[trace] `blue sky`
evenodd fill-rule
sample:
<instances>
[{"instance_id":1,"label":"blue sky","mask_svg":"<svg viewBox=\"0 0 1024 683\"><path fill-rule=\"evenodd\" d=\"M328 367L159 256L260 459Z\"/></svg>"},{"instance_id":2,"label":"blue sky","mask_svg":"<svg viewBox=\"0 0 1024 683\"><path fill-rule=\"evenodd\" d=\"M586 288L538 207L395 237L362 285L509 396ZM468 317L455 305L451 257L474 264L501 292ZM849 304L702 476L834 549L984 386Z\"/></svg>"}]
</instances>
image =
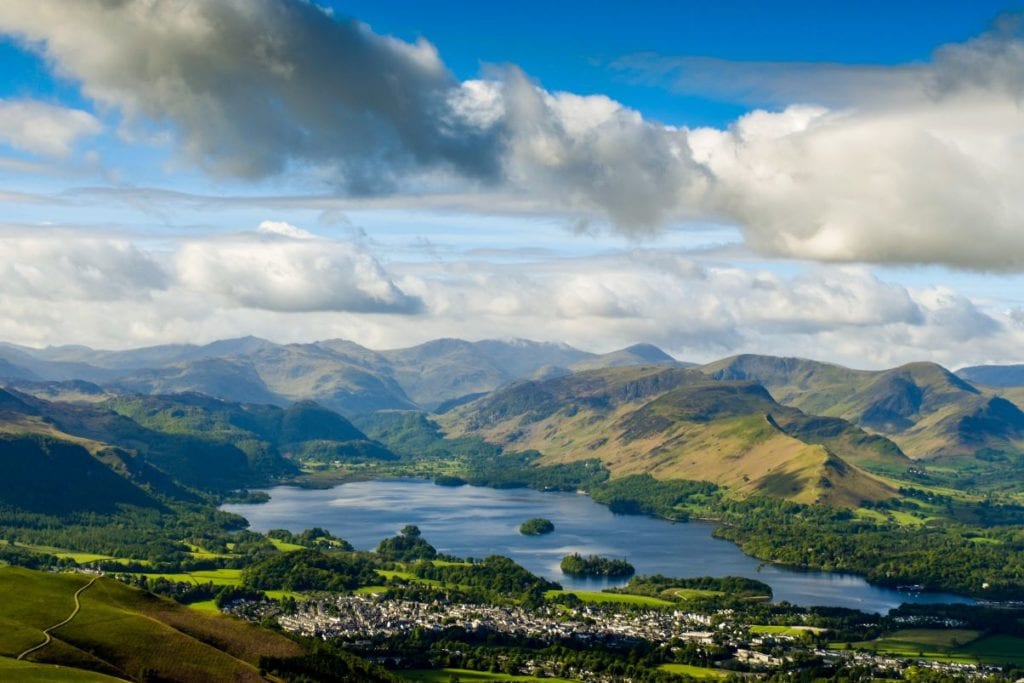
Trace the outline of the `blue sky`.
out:
<instances>
[{"instance_id":1,"label":"blue sky","mask_svg":"<svg viewBox=\"0 0 1024 683\"><path fill-rule=\"evenodd\" d=\"M562 3L363 2L310 4L296 0L75 2L13 0L0 7L0 162L0 339L31 345L80 343L115 348L255 334L286 342L342 336L373 347L405 346L437 337L532 337L603 351L639 341L656 343L681 358L703 361L739 352L796 354L870 368L929 358L951 365L1017 361L1024 336L1024 169L1022 32L1018 5L986 2Z\"/></svg>"}]
</instances>

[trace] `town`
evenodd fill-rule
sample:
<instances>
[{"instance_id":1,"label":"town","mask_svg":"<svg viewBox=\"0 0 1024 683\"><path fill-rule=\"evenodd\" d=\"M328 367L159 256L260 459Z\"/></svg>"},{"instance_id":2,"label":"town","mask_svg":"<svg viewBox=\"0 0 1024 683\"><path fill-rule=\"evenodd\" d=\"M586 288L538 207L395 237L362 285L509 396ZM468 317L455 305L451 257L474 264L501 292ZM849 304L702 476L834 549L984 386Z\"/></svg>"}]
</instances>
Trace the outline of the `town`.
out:
<instances>
[{"instance_id":1,"label":"town","mask_svg":"<svg viewBox=\"0 0 1024 683\"><path fill-rule=\"evenodd\" d=\"M610 604L552 604L534 608L449 602L440 597L430 602L388 598L382 594L325 596L283 605L274 601L239 600L224 606L223 611L248 620L265 623L271 618L285 631L321 640L342 643L369 658L400 667L403 662L393 657L372 657L372 642L383 638L408 636L416 631L440 634L456 628L472 634L496 634L551 644L568 642L626 650L638 644L670 645L674 651L697 653L702 664L712 663L724 673L757 676L802 669L815 662L839 670L856 669L872 677L901 678L917 670L974 681L1001 674L1001 668L968 662L942 662L920 657L899 657L888 654L828 647L827 631L806 625L762 632L741 621L732 609L719 609L708 615L677 608L623 608ZM565 675L567 671L539 655L521 663L517 673L524 675ZM623 680L592 671L576 670L567 672L587 680L604 681ZM912 627L936 626L934 618L901 618L902 625Z\"/></svg>"}]
</instances>

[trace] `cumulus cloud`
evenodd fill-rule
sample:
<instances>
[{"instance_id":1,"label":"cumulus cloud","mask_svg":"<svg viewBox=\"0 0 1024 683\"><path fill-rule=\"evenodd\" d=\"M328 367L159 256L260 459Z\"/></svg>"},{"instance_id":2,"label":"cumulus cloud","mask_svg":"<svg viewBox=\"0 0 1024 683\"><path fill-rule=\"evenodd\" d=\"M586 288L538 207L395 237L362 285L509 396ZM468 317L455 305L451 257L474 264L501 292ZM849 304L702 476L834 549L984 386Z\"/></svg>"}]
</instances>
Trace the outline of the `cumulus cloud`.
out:
<instances>
[{"instance_id":1,"label":"cumulus cloud","mask_svg":"<svg viewBox=\"0 0 1024 683\"><path fill-rule=\"evenodd\" d=\"M459 86L428 42L409 43L377 34L355 19L336 19L311 3L295 0L206 0L194 2L133 0L15 1L0 4L0 28L42 48L61 74L81 82L84 94L97 101L117 108L131 121L167 122L176 132L188 158L216 172L254 178L283 171L293 161L336 167L339 179L357 191L379 190L403 173L439 165L476 178L495 175L494 132L466 122L448 105L448 97Z\"/></svg>"},{"instance_id":2,"label":"cumulus cloud","mask_svg":"<svg viewBox=\"0 0 1024 683\"><path fill-rule=\"evenodd\" d=\"M738 223L749 245L765 254L821 261L942 264L975 270L1024 270L1024 163L1024 108L1024 48L1019 17L1007 16L981 37L937 50L931 62L897 67L731 63L688 58L650 68L677 81L681 67L691 88L700 93L725 80L780 108L750 112L724 129L686 129L662 125L604 96L546 91L514 67L487 71L483 78L458 82L428 41L403 42L299 0L78 0L11 0L0 4L0 31L16 35L44 54L61 74L79 81L86 96L136 122L169 127L186 158L214 172L254 179L301 167L356 192L500 192L593 219L607 220L629 235L647 234L671 221L708 218Z\"/></svg>"},{"instance_id":3,"label":"cumulus cloud","mask_svg":"<svg viewBox=\"0 0 1024 683\"><path fill-rule=\"evenodd\" d=\"M224 304L283 312L342 311L368 313L417 313L421 308L421 301L401 290L372 255L351 243L320 239L308 232L286 223L265 221L254 235L241 234L187 242L179 248L174 258L174 268L178 281L187 290L219 298Z\"/></svg>"},{"instance_id":4,"label":"cumulus cloud","mask_svg":"<svg viewBox=\"0 0 1024 683\"><path fill-rule=\"evenodd\" d=\"M449 335L467 338L525 337L564 342L602 352L641 341L658 344L681 359L704 361L744 351L813 357L861 367L889 366L912 360L931 359L953 365L1017 359L1024 335L1018 310L988 309L951 287L911 288L885 280L863 267L824 265L793 273L778 273L757 264L729 265L683 252L652 250L572 258L541 254L509 260L478 253L461 260L414 260L382 265L369 246L325 239L290 224L267 222L252 232L161 241L159 247L134 244L119 236L80 238L65 230L3 236L0 248L0 339L32 344L71 343L121 347L176 341L205 341L253 333L283 342L342 336L376 348L398 347Z\"/></svg>"},{"instance_id":5,"label":"cumulus cloud","mask_svg":"<svg viewBox=\"0 0 1024 683\"><path fill-rule=\"evenodd\" d=\"M5 296L25 296L49 301L70 300L75 302L120 300L128 298L145 298L154 290L164 289L168 283L166 274L154 258L127 240L82 236L62 231L40 232L36 234L18 234L0 235L0 292Z\"/></svg>"},{"instance_id":6,"label":"cumulus cloud","mask_svg":"<svg viewBox=\"0 0 1024 683\"><path fill-rule=\"evenodd\" d=\"M193 238L158 249L115 236L85 235L73 230L42 229L0 235L0 299L32 299L53 307L69 301L75 306L97 306L105 302L154 302L156 296L174 296L205 301L204 307L237 307L279 312L342 312L410 314L421 312L421 300L402 291L375 257L354 243L325 239L285 222L264 221L255 232Z\"/></svg>"},{"instance_id":7,"label":"cumulus cloud","mask_svg":"<svg viewBox=\"0 0 1024 683\"><path fill-rule=\"evenodd\" d=\"M58 157L67 156L78 139L99 133L103 127L92 114L81 110L66 108L32 100L0 100L0 141L15 148L47 156Z\"/></svg>"}]
</instances>

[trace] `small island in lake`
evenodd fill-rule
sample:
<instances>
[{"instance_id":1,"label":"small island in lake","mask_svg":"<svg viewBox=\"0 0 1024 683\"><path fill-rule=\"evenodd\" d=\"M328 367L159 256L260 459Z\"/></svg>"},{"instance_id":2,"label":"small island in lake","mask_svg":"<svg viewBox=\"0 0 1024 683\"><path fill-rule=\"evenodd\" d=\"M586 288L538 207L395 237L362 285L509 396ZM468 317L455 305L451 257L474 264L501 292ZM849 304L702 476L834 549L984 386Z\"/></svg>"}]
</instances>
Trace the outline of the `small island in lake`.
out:
<instances>
[{"instance_id":1,"label":"small island in lake","mask_svg":"<svg viewBox=\"0 0 1024 683\"><path fill-rule=\"evenodd\" d=\"M548 534L553 532L555 528L553 523L549 519L543 518L531 518L520 525L519 530L521 534L525 535L536 536Z\"/></svg>"},{"instance_id":2,"label":"small island in lake","mask_svg":"<svg viewBox=\"0 0 1024 683\"><path fill-rule=\"evenodd\" d=\"M563 557L560 565L561 571L566 574L574 576L593 577L621 577L630 576L635 573L635 568L628 562L624 560L605 558L595 555L583 557L577 553Z\"/></svg>"}]
</instances>

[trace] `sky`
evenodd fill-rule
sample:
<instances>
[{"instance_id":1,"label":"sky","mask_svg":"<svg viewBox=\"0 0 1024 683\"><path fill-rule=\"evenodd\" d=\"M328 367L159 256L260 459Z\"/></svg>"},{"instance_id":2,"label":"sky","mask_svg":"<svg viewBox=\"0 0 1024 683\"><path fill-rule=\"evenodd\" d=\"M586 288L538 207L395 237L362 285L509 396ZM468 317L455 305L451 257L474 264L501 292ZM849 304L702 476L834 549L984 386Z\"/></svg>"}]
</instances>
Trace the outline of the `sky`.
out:
<instances>
[{"instance_id":1,"label":"sky","mask_svg":"<svg viewBox=\"0 0 1024 683\"><path fill-rule=\"evenodd\" d=\"M948 365L1024 362L1024 6L999 2L535 2L216 0L5 0L0 15L0 340L32 346L74 344L118 349L254 335L285 343L344 337L372 348L401 348L439 337L531 339L562 342L599 352L648 341L687 361L706 361L738 353L790 354L870 369L929 359Z\"/></svg>"}]
</instances>

